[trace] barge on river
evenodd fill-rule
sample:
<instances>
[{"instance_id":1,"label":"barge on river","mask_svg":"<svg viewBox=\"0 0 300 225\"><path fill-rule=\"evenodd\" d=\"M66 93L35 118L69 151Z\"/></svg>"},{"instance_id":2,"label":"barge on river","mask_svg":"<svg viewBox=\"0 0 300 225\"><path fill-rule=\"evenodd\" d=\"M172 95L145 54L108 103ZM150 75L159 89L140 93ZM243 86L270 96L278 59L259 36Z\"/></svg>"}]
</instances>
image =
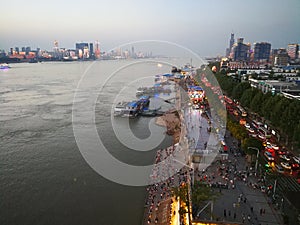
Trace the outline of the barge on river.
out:
<instances>
[{"instance_id":1,"label":"barge on river","mask_svg":"<svg viewBox=\"0 0 300 225\"><path fill-rule=\"evenodd\" d=\"M125 117L134 118L140 115L144 110L144 109L148 108L148 107L150 103L150 97L148 96L142 96L137 100L129 102L120 102L115 106L114 111L114 116L118 116Z\"/></svg>"}]
</instances>

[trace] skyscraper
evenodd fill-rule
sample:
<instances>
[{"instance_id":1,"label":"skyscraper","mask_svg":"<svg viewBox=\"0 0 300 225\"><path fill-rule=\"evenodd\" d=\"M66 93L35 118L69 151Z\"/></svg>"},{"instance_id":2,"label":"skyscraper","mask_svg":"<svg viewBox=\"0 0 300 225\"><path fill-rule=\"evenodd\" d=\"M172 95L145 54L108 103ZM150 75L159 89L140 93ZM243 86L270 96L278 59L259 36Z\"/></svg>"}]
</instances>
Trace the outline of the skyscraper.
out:
<instances>
[{"instance_id":1,"label":"skyscraper","mask_svg":"<svg viewBox=\"0 0 300 225\"><path fill-rule=\"evenodd\" d=\"M299 49L299 45L297 44L288 44L287 51L288 54L291 60L294 60L298 58L300 56L298 55Z\"/></svg>"},{"instance_id":2,"label":"skyscraper","mask_svg":"<svg viewBox=\"0 0 300 225\"><path fill-rule=\"evenodd\" d=\"M238 38L237 41L237 43L233 44L231 52L231 56L234 61L247 61L249 60L250 48L251 46L252 45L243 43L244 38Z\"/></svg>"},{"instance_id":3,"label":"skyscraper","mask_svg":"<svg viewBox=\"0 0 300 225\"><path fill-rule=\"evenodd\" d=\"M96 41L95 44L95 58L98 59L100 58L100 45L99 41Z\"/></svg>"},{"instance_id":4,"label":"skyscraper","mask_svg":"<svg viewBox=\"0 0 300 225\"><path fill-rule=\"evenodd\" d=\"M272 50L273 64L275 66L284 66L288 65L288 63L289 57L287 52L286 49L282 48L280 49L276 49Z\"/></svg>"},{"instance_id":5,"label":"skyscraper","mask_svg":"<svg viewBox=\"0 0 300 225\"><path fill-rule=\"evenodd\" d=\"M259 43L254 43L254 61L266 61L268 62L270 58L271 46L271 44L266 42L261 42Z\"/></svg>"},{"instance_id":6,"label":"skyscraper","mask_svg":"<svg viewBox=\"0 0 300 225\"><path fill-rule=\"evenodd\" d=\"M226 56L228 57L230 54L232 48L234 44L234 35L232 32L231 35L229 43L229 48L226 49Z\"/></svg>"},{"instance_id":7,"label":"skyscraper","mask_svg":"<svg viewBox=\"0 0 300 225\"><path fill-rule=\"evenodd\" d=\"M77 55L78 53L79 58L82 58L87 51L86 49L89 49L89 45L88 43L84 43L80 42L82 43L76 43L75 46Z\"/></svg>"},{"instance_id":8,"label":"skyscraper","mask_svg":"<svg viewBox=\"0 0 300 225\"><path fill-rule=\"evenodd\" d=\"M93 54L94 56L94 47L93 43L91 43L89 45L89 49L91 57Z\"/></svg>"}]
</instances>

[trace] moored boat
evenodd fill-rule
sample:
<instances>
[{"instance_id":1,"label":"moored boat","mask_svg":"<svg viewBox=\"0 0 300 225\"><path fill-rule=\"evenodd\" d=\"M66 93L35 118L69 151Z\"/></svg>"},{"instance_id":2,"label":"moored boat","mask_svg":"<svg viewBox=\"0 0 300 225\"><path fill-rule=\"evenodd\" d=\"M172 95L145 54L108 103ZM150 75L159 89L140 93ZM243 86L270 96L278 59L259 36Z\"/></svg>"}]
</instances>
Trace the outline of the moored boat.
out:
<instances>
[{"instance_id":1,"label":"moored boat","mask_svg":"<svg viewBox=\"0 0 300 225\"><path fill-rule=\"evenodd\" d=\"M126 116L132 118L137 117L141 112L143 108L143 105L141 101L131 101L133 102L129 102L126 106L122 116Z\"/></svg>"},{"instance_id":2,"label":"moored boat","mask_svg":"<svg viewBox=\"0 0 300 225\"><path fill-rule=\"evenodd\" d=\"M6 63L1 63L0 65L0 69L7 69L12 68Z\"/></svg>"},{"instance_id":3,"label":"moored boat","mask_svg":"<svg viewBox=\"0 0 300 225\"><path fill-rule=\"evenodd\" d=\"M145 96L141 96L139 99L139 101L143 104L143 108L148 107L150 103L150 96L149 96L143 95Z\"/></svg>"}]
</instances>

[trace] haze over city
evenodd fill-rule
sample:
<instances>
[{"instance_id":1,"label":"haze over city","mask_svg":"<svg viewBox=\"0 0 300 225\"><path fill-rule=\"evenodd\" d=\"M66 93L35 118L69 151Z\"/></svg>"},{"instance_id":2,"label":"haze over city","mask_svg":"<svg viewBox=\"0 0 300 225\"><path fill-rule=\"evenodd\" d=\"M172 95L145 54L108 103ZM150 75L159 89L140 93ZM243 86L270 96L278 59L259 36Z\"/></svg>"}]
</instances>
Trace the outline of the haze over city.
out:
<instances>
[{"instance_id":1,"label":"haze over city","mask_svg":"<svg viewBox=\"0 0 300 225\"><path fill-rule=\"evenodd\" d=\"M52 49L54 40L58 40L60 46L73 49L75 42L99 40L102 50L107 51L117 46L125 43L143 40L162 40L176 43L193 50L201 56L207 56L224 55L231 32L234 32L236 37L244 37L245 42L255 43L253 42L267 41L271 43L273 48L286 47L288 43L299 43L300 31L297 27L300 20L300 2L296 0L282 1L278 0L252 1L240 1L236 0L224 1L220 0L212 1L160 1L156 0L152 1L123 1L119 0L105 1L88 0L83 2L78 0L72 2L55 0L49 1L41 1L31 0L26 2L19 0L6 1L0 17L0 22L2 29L0 40L0 49L7 50L12 47L20 46L29 46L33 48Z\"/></svg>"}]
</instances>

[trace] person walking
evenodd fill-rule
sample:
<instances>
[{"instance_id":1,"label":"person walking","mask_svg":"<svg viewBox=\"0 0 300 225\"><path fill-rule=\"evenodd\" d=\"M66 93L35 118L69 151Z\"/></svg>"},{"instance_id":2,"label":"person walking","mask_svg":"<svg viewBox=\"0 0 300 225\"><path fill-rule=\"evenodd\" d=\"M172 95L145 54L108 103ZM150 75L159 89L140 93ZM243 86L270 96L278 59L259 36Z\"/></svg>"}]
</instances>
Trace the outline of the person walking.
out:
<instances>
[{"instance_id":1,"label":"person walking","mask_svg":"<svg viewBox=\"0 0 300 225\"><path fill-rule=\"evenodd\" d=\"M248 214L247 218L250 223L251 218L252 217Z\"/></svg>"}]
</instances>

